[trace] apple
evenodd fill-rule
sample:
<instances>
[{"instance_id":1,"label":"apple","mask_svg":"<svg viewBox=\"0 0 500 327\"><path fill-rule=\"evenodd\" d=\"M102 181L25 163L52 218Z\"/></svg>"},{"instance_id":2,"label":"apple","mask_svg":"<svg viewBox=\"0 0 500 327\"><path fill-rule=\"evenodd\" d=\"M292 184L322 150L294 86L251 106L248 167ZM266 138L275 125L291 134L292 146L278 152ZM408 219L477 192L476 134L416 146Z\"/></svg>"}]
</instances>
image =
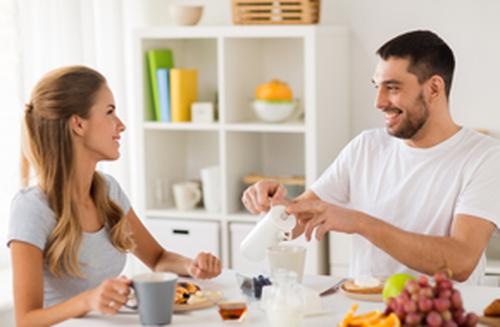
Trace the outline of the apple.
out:
<instances>
[{"instance_id":1,"label":"apple","mask_svg":"<svg viewBox=\"0 0 500 327\"><path fill-rule=\"evenodd\" d=\"M398 273L391 276L386 280L384 286L382 295L384 301L392 297L396 297L402 292L405 287L406 283L410 280L415 280L416 278L409 274L402 273Z\"/></svg>"}]
</instances>

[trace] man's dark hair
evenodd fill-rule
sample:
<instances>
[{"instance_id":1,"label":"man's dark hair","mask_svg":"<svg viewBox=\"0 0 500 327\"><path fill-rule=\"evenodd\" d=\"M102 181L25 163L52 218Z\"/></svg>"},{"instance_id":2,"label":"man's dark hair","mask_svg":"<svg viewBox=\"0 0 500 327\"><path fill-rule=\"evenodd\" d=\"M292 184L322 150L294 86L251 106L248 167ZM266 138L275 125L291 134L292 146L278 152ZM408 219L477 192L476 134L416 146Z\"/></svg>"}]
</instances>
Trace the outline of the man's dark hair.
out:
<instances>
[{"instance_id":1,"label":"man's dark hair","mask_svg":"<svg viewBox=\"0 0 500 327\"><path fill-rule=\"evenodd\" d=\"M419 83L423 83L434 75L438 75L442 77L445 83L445 88L446 96L449 97L455 65L455 61L453 53L451 49L441 38L431 31L422 31L418 30L405 33L395 37L387 42L378 49L376 53L384 60L394 57L406 59L410 61L408 68L409 72L417 76Z\"/></svg>"}]
</instances>

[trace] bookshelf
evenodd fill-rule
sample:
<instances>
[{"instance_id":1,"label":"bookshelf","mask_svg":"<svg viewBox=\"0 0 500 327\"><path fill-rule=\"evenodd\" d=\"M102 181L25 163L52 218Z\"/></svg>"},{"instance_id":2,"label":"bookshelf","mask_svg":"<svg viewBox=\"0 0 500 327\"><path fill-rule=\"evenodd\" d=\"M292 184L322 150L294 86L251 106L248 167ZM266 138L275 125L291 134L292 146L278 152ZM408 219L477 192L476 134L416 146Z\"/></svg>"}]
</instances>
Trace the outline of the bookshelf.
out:
<instances>
[{"instance_id":1,"label":"bookshelf","mask_svg":"<svg viewBox=\"0 0 500 327\"><path fill-rule=\"evenodd\" d=\"M342 26L199 26L193 27L166 27L142 29L135 32L133 37L134 65L134 103L130 112L129 134L131 149L131 196L134 207L145 224L162 244L181 253L187 253L169 240L169 227L176 223L207 231L211 230L197 223L211 223L217 231L217 244L207 244L203 237L189 240L190 247L202 250L206 248L217 248L225 267L245 271L245 267L234 267L240 240L232 230L249 230L259 218L246 213L240 201L244 187L241 181L244 176L251 173L263 175L304 175L307 188L332 161L349 139L348 86L348 31ZM211 124L177 123L156 122L148 120L147 74L145 52L154 48L171 48L174 56L174 66L198 68L198 101L212 101L217 93L219 121ZM250 105L257 85L267 82L276 77L287 82L293 90L295 98L299 98L304 114L303 118L283 123L263 123L257 119ZM221 167L220 188L222 203L220 212L207 212L202 207L189 211L179 211L175 209L170 188L174 182L199 179L201 168L216 165ZM326 241L306 243L302 238L296 241L307 245L306 273L328 273L328 247ZM157 195L159 188L165 193L161 203Z\"/></svg>"}]
</instances>

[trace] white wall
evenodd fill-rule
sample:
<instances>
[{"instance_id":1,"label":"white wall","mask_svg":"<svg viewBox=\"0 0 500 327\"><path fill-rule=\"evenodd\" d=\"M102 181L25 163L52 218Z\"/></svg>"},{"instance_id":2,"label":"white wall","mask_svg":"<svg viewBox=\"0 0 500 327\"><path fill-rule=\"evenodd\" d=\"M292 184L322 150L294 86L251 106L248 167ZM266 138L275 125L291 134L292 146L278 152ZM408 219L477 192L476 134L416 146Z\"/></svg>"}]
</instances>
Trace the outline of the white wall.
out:
<instances>
[{"instance_id":1,"label":"white wall","mask_svg":"<svg viewBox=\"0 0 500 327\"><path fill-rule=\"evenodd\" d=\"M353 135L366 128L383 125L382 115L374 109L373 100L375 93L370 81L377 58L374 54L380 45L390 38L402 32L414 29L430 29L442 37L454 51L457 63L450 105L452 113L458 123L471 127L488 129L496 136L500 136L500 104L497 99L500 89L500 1L492 0L465 1L443 0L401 1L393 0L337 0L324 2L323 22L347 24L351 29L351 43L352 59L351 66L352 78L350 82L351 87L352 131Z\"/></svg>"},{"instance_id":2,"label":"white wall","mask_svg":"<svg viewBox=\"0 0 500 327\"><path fill-rule=\"evenodd\" d=\"M373 104L375 92L370 82L377 59L375 52L385 41L403 32L415 29L430 29L442 37L454 50L457 63L451 98L451 109L454 117L459 124L475 128L485 128L491 131L493 135L500 136L500 106L496 96L500 91L500 0L459 1L455 0L428 0L412 1L390 0L321 0L322 9L321 24L346 24L351 30L351 68L352 76L349 82L351 86L351 123L353 136L364 129L383 125L382 115L378 113ZM151 6L157 9L151 16L151 22L156 25L169 23L167 8L168 3L201 3L205 5L205 13L200 25L231 24L231 0L225 0L172 0L168 1L150 0Z\"/></svg>"}]
</instances>

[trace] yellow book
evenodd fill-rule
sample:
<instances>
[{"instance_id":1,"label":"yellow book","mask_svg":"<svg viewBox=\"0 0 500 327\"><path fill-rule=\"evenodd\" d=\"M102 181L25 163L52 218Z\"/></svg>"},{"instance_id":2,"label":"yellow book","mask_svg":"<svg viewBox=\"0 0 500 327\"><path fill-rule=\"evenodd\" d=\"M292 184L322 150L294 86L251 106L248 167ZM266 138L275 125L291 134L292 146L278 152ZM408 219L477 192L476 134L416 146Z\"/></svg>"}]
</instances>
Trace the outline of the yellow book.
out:
<instances>
[{"instance_id":1,"label":"yellow book","mask_svg":"<svg viewBox=\"0 0 500 327\"><path fill-rule=\"evenodd\" d=\"M186 122L191 121L191 104L197 100L197 91L198 87L197 78L197 70L195 69L172 68L170 71L170 88L171 110L171 114L172 122Z\"/></svg>"}]
</instances>

